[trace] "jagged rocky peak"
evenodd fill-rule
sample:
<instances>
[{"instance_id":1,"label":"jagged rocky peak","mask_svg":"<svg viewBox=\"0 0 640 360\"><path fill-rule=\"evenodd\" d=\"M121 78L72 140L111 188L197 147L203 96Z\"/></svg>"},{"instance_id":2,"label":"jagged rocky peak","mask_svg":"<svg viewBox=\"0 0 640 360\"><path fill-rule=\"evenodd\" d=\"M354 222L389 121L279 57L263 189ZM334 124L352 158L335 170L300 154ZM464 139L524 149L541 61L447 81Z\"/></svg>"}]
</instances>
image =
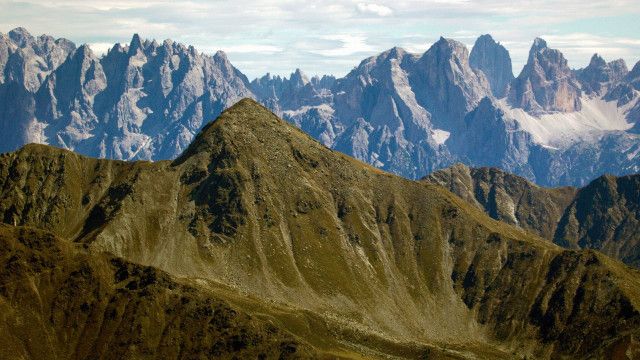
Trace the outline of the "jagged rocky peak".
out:
<instances>
[{"instance_id":1,"label":"jagged rocky peak","mask_svg":"<svg viewBox=\"0 0 640 360\"><path fill-rule=\"evenodd\" d=\"M25 47L30 45L34 43L35 39L28 31L28 30L22 27L19 27L12 30L8 33L9 38L19 47Z\"/></svg>"},{"instance_id":2,"label":"jagged rocky peak","mask_svg":"<svg viewBox=\"0 0 640 360\"><path fill-rule=\"evenodd\" d=\"M70 53L75 50L75 44L67 39L55 39L51 36L43 35L36 38L29 33L25 28L20 27L10 31L6 36L0 36L0 83L7 81L13 81L22 84L30 92L35 93L38 89L48 74L62 64Z\"/></svg>"},{"instance_id":3,"label":"jagged rocky peak","mask_svg":"<svg viewBox=\"0 0 640 360\"><path fill-rule=\"evenodd\" d=\"M596 53L592 57L589 64L586 68L582 69L577 72L578 79L581 83L583 91L587 94L601 95L605 93L609 87L618 83L628 72L625 61L620 59L607 63L601 56Z\"/></svg>"},{"instance_id":4,"label":"jagged rocky peak","mask_svg":"<svg viewBox=\"0 0 640 360\"><path fill-rule=\"evenodd\" d=\"M321 77L317 75L314 75L310 80L313 85L316 89L325 89L330 90L334 85L336 81L336 77L332 75L324 75Z\"/></svg>"},{"instance_id":5,"label":"jagged rocky peak","mask_svg":"<svg viewBox=\"0 0 640 360\"><path fill-rule=\"evenodd\" d=\"M379 57L386 59L393 59L402 60L402 59L407 53L403 48L399 47L396 46L386 51L379 55Z\"/></svg>"},{"instance_id":6,"label":"jagged rocky peak","mask_svg":"<svg viewBox=\"0 0 640 360\"><path fill-rule=\"evenodd\" d=\"M85 98L86 101L92 101L93 96L106 88L107 84L106 76L98 58L90 48L88 44L83 44L70 54L68 59L52 73L43 87L48 90L41 89L40 93L44 91L50 91L67 96L71 95L78 88L83 90L86 96L92 100ZM55 106L61 99L50 102ZM75 101L72 99L63 99L69 101Z\"/></svg>"},{"instance_id":7,"label":"jagged rocky peak","mask_svg":"<svg viewBox=\"0 0 640 360\"><path fill-rule=\"evenodd\" d=\"M297 68L289 77L272 76L271 74L267 74L260 78L254 79L251 83L251 89L258 99L262 103L280 116L284 116L283 112L289 110L297 110L304 106L316 106L330 101L331 93L330 89L335 81L335 78L326 76L321 79L316 77L310 79L301 69Z\"/></svg>"},{"instance_id":8,"label":"jagged rocky peak","mask_svg":"<svg viewBox=\"0 0 640 360\"><path fill-rule=\"evenodd\" d=\"M433 44L432 48L437 49L445 49L455 54L464 59L468 59L468 51L465 45L458 41L453 39L448 39L441 36L437 42Z\"/></svg>"},{"instance_id":9,"label":"jagged rocky peak","mask_svg":"<svg viewBox=\"0 0 640 360\"><path fill-rule=\"evenodd\" d=\"M306 74L301 70L301 69L297 68L296 69L290 76L290 81L293 86L298 87L302 87L310 83L310 81Z\"/></svg>"},{"instance_id":10,"label":"jagged rocky peak","mask_svg":"<svg viewBox=\"0 0 640 360\"><path fill-rule=\"evenodd\" d=\"M490 86L484 74L471 68L469 61L469 53L466 47L458 41L442 37L431 46L417 61L413 70L411 83L418 100L441 122L441 126L451 127L460 122L466 113L474 108L481 99L490 94Z\"/></svg>"},{"instance_id":11,"label":"jagged rocky peak","mask_svg":"<svg viewBox=\"0 0 640 360\"><path fill-rule=\"evenodd\" d=\"M512 83L508 94L511 105L522 108L531 113L538 114L549 112L569 112L581 110L580 93L580 88L575 77L562 53L558 50L549 48L545 40L536 37L530 50L527 63L520 74Z\"/></svg>"},{"instance_id":12,"label":"jagged rocky peak","mask_svg":"<svg viewBox=\"0 0 640 360\"><path fill-rule=\"evenodd\" d=\"M510 82L514 79L511 59L508 50L503 46L494 40L488 33L480 36L476 41L470 53L469 62L472 68L482 71L488 79L492 92L495 97L500 98L505 96Z\"/></svg>"},{"instance_id":13,"label":"jagged rocky peak","mask_svg":"<svg viewBox=\"0 0 640 360\"><path fill-rule=\"evenodd\" d=\"M633 86L634 86L636 90L640 90L640 61L638 61L634 66L630 72L625 76L625 81L629 83Z\"/></svg>"},{"instance_id":14,"label":"jagged rocky peak","mask_svg":"<svg viewBox=\"0 0 640 360\"><path fill-rule=\"evenodd\" d=\"M136 54L138 50L144 50L144 47L141 39L139 35L140 34L135 33L132 38L129 44L129 53L133 55L135 55Z\"/></svg>"},{"instance_id":15,"label":"jagged rocky peak","mask_svg":"<svg viewBox=\"0 0 640 360\"><path fill-rule=\"evenodd\" d=\"M214 63L218 65L221 70L223 75L228 78L240 78L248 86L249 82L244 75L233 66L228 58L227 54L223 50L218 50L213 57ZM192 56L196 56L197 52L193 47L189 47L190 52Z\"/></svg>"},{"instance_id":16,"label":"jagged rocky peak","mask_svg":"<svg viewBox=\"0 0 640 360\"><path fill-rule=\"evenodd\" d=\"M445 38L441 36L438 41L433 44L423 55L421 59L426 59L431 58L459 62L458 66L462 68L469 67L469 52L465 45L457 40Z\"/></svg>"}]
</instances>

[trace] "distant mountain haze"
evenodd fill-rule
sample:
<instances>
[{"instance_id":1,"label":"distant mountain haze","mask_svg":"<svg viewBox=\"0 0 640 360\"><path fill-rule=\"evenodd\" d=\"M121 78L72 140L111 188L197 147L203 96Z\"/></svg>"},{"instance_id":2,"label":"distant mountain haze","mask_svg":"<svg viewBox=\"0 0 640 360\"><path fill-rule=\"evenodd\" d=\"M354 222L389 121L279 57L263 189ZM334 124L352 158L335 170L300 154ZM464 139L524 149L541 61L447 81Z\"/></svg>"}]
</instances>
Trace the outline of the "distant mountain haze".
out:
<instances>
[{"instance_id":1,"label":"distant mountain haze","mask_svg":"<svg viewBox=\"0 0 640 360\"><path fill-rule=\"evenodd\" d=\"M366 59L343 78L306 76L299 68L288 78L266 75L250 82L220 51L211 56L170 40L160 43L134 35L128 46L116 44L100 59L85 45L78 47L67 40L45 36L35 37L20 27L0 36L0 151L12 151L29 142L48 144L95 157L128 160L153 160L174 159L186 149L201 128L243 97L254 98L325 145L385 170L414 180L458 162L474 167L495 166L544 186L584 185L603 174L624 175L640 171L640 62L629 71L623 60L605 60L595 54L587 68L572 71L562 53L550 47L544 39L534 39L524 70L514 78L508 50L489 35L481 35L470 52L459 42L442 37L423 54L411 54L397 47Z\"/></svg>"},{"instance_id":2,"label":"distant mountain haze","mask_svg":"<svg viewBox=\"0 0 640 360\"><path fill-rule=\"evenodd\" d=\"M619 354L637 355L640 332L640 273L595 250L565 249L520 228L490 218L481 210L438 185L404 179L327 148L253 100L244 98L223 112L217 120L206 124L184 152L173 161L129 162L91 158L51 146L31 144L0 156L0 307L3 311L0 320L1 358L84 358L201 357L390 359L501 359L614 358ZM615 203L622 215L638 209L619 200L637 196L637 186L610 178L584 195ZM592 233L592 225L618 215L604 211L590 215L578 199L574 204L567 235ZM457 51L456 44L443 43L438 51ZM390 67L395 68L399 53L387 55ZM562 190L548 204L567 200ZM476 84L487 85L479 75Z\"/></svg>"}]
</instances>

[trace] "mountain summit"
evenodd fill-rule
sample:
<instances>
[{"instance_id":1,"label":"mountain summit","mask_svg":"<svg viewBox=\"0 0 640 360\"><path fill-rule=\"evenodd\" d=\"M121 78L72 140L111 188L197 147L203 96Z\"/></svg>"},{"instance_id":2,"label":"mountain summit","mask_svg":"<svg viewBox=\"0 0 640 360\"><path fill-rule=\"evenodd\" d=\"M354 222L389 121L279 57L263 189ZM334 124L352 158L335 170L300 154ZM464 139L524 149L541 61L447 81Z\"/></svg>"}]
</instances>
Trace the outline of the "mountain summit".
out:
<instances>
[{"instance_id":1,"label":"mountain summit","mask_svg":"<svg viewBox=\"0 0 640 360\"><path fill-rule=\"evenodd\" d=\"M486 76L489 82L493 94L496 98L500 98L504 97L512 80L514 79L511 60L509 53L503 46L495 41L488 33L479 37L476 41L471 51L469 61L470 65L475 69L482 71Z\"/></svg>"},{"instance_id":2,"label":"mountain summit","mask_svg":"<svg viewBox=\"0 0 640 360\"><path fill-rule=\"evenodd\" d=\"M627 71L623 61L605 63L599 56L585 69L571 70L562 54L540 39L535 39L524 71L514 80L507 50L489 35L480 36L470 53L462 43L442 37L423 54L412 54L397 46L364 60L344 77L308 76L298 68L287 77L266 75L250 82L229 60L222 50L210 55L168 39L160 43L134 34L129 45L117 44L100 59L84 45L77 49L72 42L43 35L35 38L22 28L10 34L0 34L0 152L13 151L30 142L49 144L90 156L123 160L172 160L181 155L204 126L242 98L251 97L327 146L379 168L414 180L460 161L470 166L497 166L545 186L572 185L582 186L604 173L623 175L640 171L640 155L633 146L640 140L640 112L638 71Z\"/></svg>"},{"instance_id":3,"label":"mountain summit","mask_svg":"<svg viewBox=\"0 0 640 360\"><path fill-rule=\"evenodd\" d=\"M580 110L581 106L580 97L580 88L566 60L560 51L548 47L546 41L540 38L536 38L530 50L528 60L522 71L512 84L509 94L510 103L533 113L550 112L556 111L569 112Z\"/></svg>"},{"instance_id":4,"label":"mountain summit","mask_svg":"<svg viewBox=\"0 0 640 360\"><path fill-rule=\"evenodd\" d=\"M199 299L208 293L231 304L238 313L269 320L275 328L287 331L321 354L340 354L345 357L406 357L436 356L490 358L584 356L588 354L610 354L613 348L628 349L628 336L637 336L640 322L637 273L597 252L565 250L517 228L494 220L439 186L414 182L384 172L327 148L251 99L244 99L223 112L217 120L204 128L184 154L173 162L124 162L86 158L67 151L33 144L0 157L0 218L10 226L29 226L51 231L91 257L109 256L161 270L173 279L190 282L200 290L190 292ZM160 294L178 288L159 274L127 285L130 291L158 283ZM144 349L116 341L108 343L116 351L128 350L132 357L167 349L150 340ZM157 302L158 314L190 313L189 301L174 303ZM129 277L118 268L130 266L112 262L103 272L106 285ZM28 324L33 332L59 328L58 318L42 317L42 322ZM103 309L97 299L77 305L88 314ZM245 340L242 347L225 346L229 351L267 344ZM66 318L71 330L82 325L85 317ZM91 346L91 337L83 337L75 350ZM263 333L263 326L257 323L246 336ZM210 327L201 327L200 334L214 334L215 320ZM236 324L239 328L251 323L242 316ZM203 340L212 354L218 344ZM121 329L125 337L140 327ZM14 278L0 277L2 288ZM34 287L52 284L46 281L33 281ZM208 319L210 312L203 308L199 315ZM11 324L0 323L0 329L14 329ZM54 338L51 346L62 345L62 340ZM96 282L77 283L82 288ZM92 274L87 268L78 274Z\"/></svg>"}]
</instances>

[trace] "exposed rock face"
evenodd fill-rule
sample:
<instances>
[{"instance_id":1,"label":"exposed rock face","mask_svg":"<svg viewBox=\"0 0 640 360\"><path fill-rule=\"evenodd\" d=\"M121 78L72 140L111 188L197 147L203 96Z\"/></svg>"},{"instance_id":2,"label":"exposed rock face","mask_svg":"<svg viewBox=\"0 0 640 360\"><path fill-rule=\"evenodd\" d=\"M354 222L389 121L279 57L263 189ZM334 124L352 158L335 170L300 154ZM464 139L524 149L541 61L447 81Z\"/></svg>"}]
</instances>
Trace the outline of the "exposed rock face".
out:
<instances>
[{"instance_id":1,"label":"exposed rock face","mask_svg":"<svg viewBox=\"0 0 640 360\"><path fill-rule=\"evenodd\" d=\"M640 175L619 177L603 176L595 180L587 186L579 190L571 206L566 210L560 223L554 240L561 245L573 248L591 248L596 249L636 267L640 267L640 204Z\"/></svg>"},{"instance_id":2,"label":"exposed rock face","mask_svg":"<svg viewBox=\"0 0 640 360\"><path fill-rule=\"evenodd\" d=\"M640 90L640 61L634 65L633 69L629 72L625 78L625 81L635 88L633 89Z\"/></svg>"},{"instance_id":3,"label":"exposed rock face","mask_svg":"<svg viewBox=\"0 0 640 360\"><path fill-rule=\"evenodd\" d=\"M511 58L507 49L493 39L488 33L479 37L476 41L471 51L469 59L469 63L472 68L482 71L488 79L493 95L498 98L502 98L506 95L509 85L514 78L512 68Z\"/></svg>"},{"instance_id":4,"label":"exposed rock face","mask_svg":"<svg viewBox=\"0 0 640 360\"><path fill-rule=\"evenodd\" d=\"M530 50L528 61L519 76L512 82L509 93L509 101L514 106L522 108L531 113L538 113L558 111L563 112L570 112L580 110L581 106L580 97L580 89L566 60L560 51L549 48L543 39L536 38Z\"/></svg>"},{"instance_id":5,"label":"exposed rock face","mask_svg":"<svg viewBox=\"0 0 640 360\"><path fill-rule=\"evenodd\" d=\"M0 83L15 82L21 84L30 92L35 93L47 75L65 61L67 57L76 47L73 43L65 39L58 39L45 35L35 38L25 28L17 28L6 34L0 34Z\"/></svg>"},{"instance_id":6,"label":"exposed rock face","mask_svg":"<svg viewBox=\"0 0 640 360\"><path fill-rule=\"evenodd\" d=\"M565 210L571 204L577 189L569 187L553 189L539 187L521 177L507 173L495 168L470 168L462 164L456 164L455 166L435 172L423 180L441 185L484 211L494 219L522 227L547 239L553 239L559 221Z\"/></svg>"},{"instance_id":7,"label":"exposed rock face","mask_svg":"<svg viewBox=\"0 0 640 360\"><path fill-rule=\"evenodd\" d=\"M590 63L587 67L579 71L577 76L582 86L582 90L589 95L604 95L609 88L613 85L615 85L627 75L628 71L624 60L620 59L607 63L602 57L597 54L594 54L591 59Z\"/></svg>"},{"instance_id":8,"label":"exposed rock face","mask_svg":"<svg viewBox=\"0 0 640 360\"><path fill-rule=\"evenodd\" d=\"M326 76L322 78L315 78L312 82L299 68L291 75L289 79L278 76L274 77L268 74L251 82L251 89L262 102L278 114L282 114L283 111L290 110L296 110L305 106L315 106L329 102L331 102L331 93L329 89L333 84L335 78Z\"/></svg>"},{"instance_id":9,"label":"exposed rock face","mask_svg":"<svg viewBox=\"0 0 640 360\"><path fill-rule=\"evenodd\" d=\"M411 82L415 88L416 98L425 105L436 118L437 124L447 130L455 128L464 117L466 113L474 108L482 98L490 93L489 83L483 73L472 69L469 63L469 53L464 45L454 40L440 38L416 63Z\"/></svg>"},{"instance_id":10,"label":"exposed rock face","mask_svg":"<svg viewBox=\"0 0 640 360\"><path fill-rule=\"evenodd\" d=\"M530 134L520 129L517 123L507 117L493 99L485 96L476 108L467 114L465 118L465 128L450 140L450 146L456 149L461 158L465 163L480 166L493 166L515 172L529 178L536 178L537 174L530 164L530 158L536 149L532 149L532 140Z\"/></svg>"},{"instance_id":11,"label":"exposed rock face","mask_svg":"<svg viewBox=\"0 0 640 360\"><path fill-rule=\"evenodd\" d=\"M459 161L471 166L497 166L545 186L584 185L605 172L621 175L640 171L640 158L633 145L640 140L640 105L637 94L640 88L640 66L636 65L622 80L616 81L625 71L623 62L613 61L603 66L597 57L592 67L575 72L584 80L583 89L592 86L601 90L576 99L581 111L562 113L556 104L567 104L578 85L560 52L547 48L542 40L537 40L531 53L529 66L513 84L531 85L531 91L511 90L525 105L497 98L496 85L510 76L508 56L502 47L486 36L479 38L471 57L460 42L442 38L423 54L409 54L397 47L365 60L345 77L337 79L331 76L309 78L299 69L288 78L265 76L250 83L228 60L222 51L212 56L198 53L195 49L167 40L161 44L134 36L129 46L116 45L100 60L85 46L76 49L72 43L45 36L33 38L22 28L0 37L0 65L4 70L1 75L13 79L0 85L0 152L14 150L29 142L46 143L92 156L119 159L173 159L185 149L199 130L223 110L243 97L253 97L327 146L353 156L372 165L408 178L418 178ZM28 58L28 66L13 66Z\"/></svg>"},{"instance_id":12,"label":"exposed rock face","mask_svg":"<svg viewBox=\"0 0 640 360\"><path fill-rule=\"evenodd\" d=\"M323 352L327 347L344 356L417 358L431 356L490 358L580 358L592 354L610 355L611 349L630 351L629 338L640 335L639 295L640 279L638 273L597 252L565 250L509 225L495 221L439 186L410 181L385 173L330 150L251 100L243 100L224 112L218 120L206 126L189 147L175 162L131 163L93 159L41 145L32 145L0 157L0 218L4 223L42 227L83 245L79 251L93 265L92 255L105 260L104 250L127 261L158 268L182 279L198 278L197 287L238 303L242 312L257 313ZM91 293L102 282L107 295L131 284L121 297L130 299L129 291L152 291L138 302L143 309L158 290L157 310L171 305L183 286L168 292L163 284L172 283L160 273L122 261L100 272L104 282L91 278L93 271L63 277L74 270L72 264L44 265L64 273L52 281L32 282L55 288L67 278L87 279L77 285ZM192 336L188 329L199 327L197 340L209 346L218 334L195 319L182 321L185 326L184 336ZM94 296L87 300L89 313L101 314L110 296ZM131 313L118 310L115 317L143 323L144 311ZM74 329L84 318L70 318L63 328L54 317L52 329ZM139 272L156 274L154 285L147 285L146 275L137 280ZM189 317L191 307L177 306L177 313ZM203 294L196 290L192 295L199 305ZM248 319L239 315L238 330ZM113 285L114 274L126 280ZM69 309L83 305L69 302ZM260 331L260 323L248 327ZM98 297L106 302L93 305ZM212 317L203 313L204 323Z\"/></svg>"},{"instance_id":13,"label":"exposed rock face","mask_svg":"<svg viewBox=\"0 0 640 360\"><path fill-rule=\"evenodd\" d=\"M380 168L414 177L421 172L438 167L438 163L448 163L450 156L446 150L442 151L442 141L434 138L435 128L432 115L426 105L419 101L412 79L416 72L417 58L399 48L393 48L379 55L365 60L344 78L338 80L334 88L334 116L340 125L342 132L335 141L334 149L350 154L357 155L359 159L375 165Z\"/></svg>"},{"instance_id":14,"label":"exposed rock face","mask_svg":"<svg viewBox=\"0 0 640 360\"><path fill-rule=\"evenodd\" d=\"M33 137L28 129L35 127L39 130L41 141L67 149L75 149L87 155L120 159L164 159L176 157L188 144L202 126L240 98L252 96L247 78L231 65L223 52L211 56L200 54L193 48L167 40L162 44L147 40L142 41L138 35L134 35L129 46L116 45L100 60L85 46L69 51L69 56L62 57L59 43L66 44L63 40L55 41L43 36L37 41L26 36L19 37L11 32L15 44L30 44L29 51L41 51L39 59L48 59L50 74L45 81L43 73L22 66L23 73L12 71L11 58L7 65L7 81L15 82L15 74L22 74L26 90L36 92L35 104L17 109L19 113L35 114L29 121L36 125L21 126L7 113L0 121L20 138ZM5 143L0 150L5 151L15 148L14 143ZM2 102L11 101L11 98L3 98ZM45 40L47 45L38 45Z\"/></svg>"},{"instance_id":15,"label":"exposed rock face","mask_svg":"<svg viewBox=\"0 0 640 360\"><path fill-rule=\"evenodd\" d=\"M474 108L483 96L490 92L488 83L483 74L474 70L469 66L467 50L463 45L455 41L442 38L421 56L407 54L402 48L393 48L377 56L367 59L343 79L339 79L332 90L334 97L333 105L335 122L334 132L339 133L332 147L383 169L414 178L419 175L452 163L453 156L445 144L452 132L462 128L465 113Z\"/></svg>"},{"instance_id":16,"label":"exposed rock face","mask_svg":"<svg viewBox=\"0 0 640 360\"><path fill-rule=\"evenodd\" d=\"M522 227L562 246L572 248L596 249L631 266L640 267L640 236L637 230L640 225L640 175L633 175L616 178L608 175L598 178L583 188L577 189L569 187L559 188L543 188L531 183L525 179L494 168L468 168L460 163L452 167L435 172L423 180L441 185L483 210L492 218Z\"/></svg>"}]
</instances>

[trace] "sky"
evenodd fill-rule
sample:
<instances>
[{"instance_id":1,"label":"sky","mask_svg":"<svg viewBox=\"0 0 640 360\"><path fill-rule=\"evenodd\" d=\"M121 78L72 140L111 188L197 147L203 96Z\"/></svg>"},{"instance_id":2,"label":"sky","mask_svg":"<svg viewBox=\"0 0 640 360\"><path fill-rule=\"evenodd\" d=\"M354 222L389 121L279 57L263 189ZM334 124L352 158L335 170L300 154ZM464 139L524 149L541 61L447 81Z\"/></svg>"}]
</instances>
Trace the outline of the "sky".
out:
<instances>
[{"instance_id":1,"label":"sky","mask_svg":"<svg viewBox=\"0 0 640 360\"><path fill-rule=\"evenodd\" d=\"M573 69L587 66L591 56L597 52L608 61L623 57L630 69L640 58L640 0L568 0L546 1L473 0L375 1L307 1L285 0L258 1L194 0L185 1L135 0L0 0L0 31L5 33L18 26L24 27L35 35L44 34L67 38L79 44L88 43L96 53L102 54L115 43L128 43L135 32L143 38L162 40L169 38L193 46L201 52L214 54L217 50L224 50L233 64L251 79L266 73L288 75L298 67L308 74L331 74L343 77L362 60L397 45L412 53L422 53L441 36L461 41L470 49L478 35L489 33L509 50L512 58L515 75L519 73L527 58L528 51L535 36L544 38L550 47L560 49Z\"/></svg>"}]
</instances>

